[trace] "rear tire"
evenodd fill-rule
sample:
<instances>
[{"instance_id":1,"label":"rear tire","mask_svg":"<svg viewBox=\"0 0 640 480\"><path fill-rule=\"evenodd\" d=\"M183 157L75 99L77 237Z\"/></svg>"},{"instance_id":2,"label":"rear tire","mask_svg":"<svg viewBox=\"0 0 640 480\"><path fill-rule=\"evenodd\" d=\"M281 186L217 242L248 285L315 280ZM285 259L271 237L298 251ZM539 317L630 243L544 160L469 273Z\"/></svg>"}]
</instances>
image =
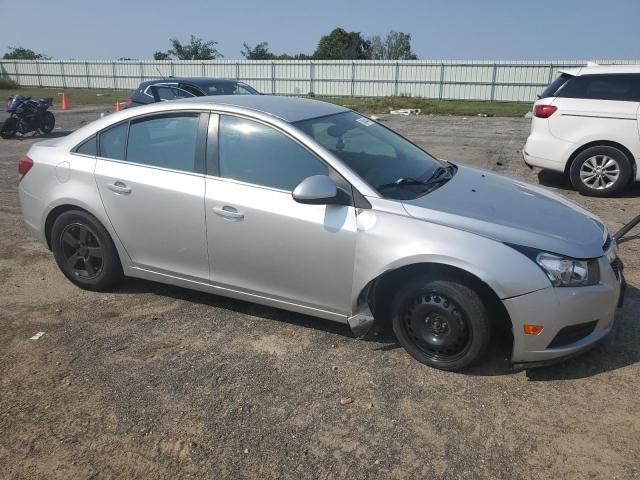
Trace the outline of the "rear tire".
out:
<instances>
[{"instance_id":1,"label":"rear tire","mask_svg":"<svg viewBox=\"0 0 640 480\"><path fill-rule=\"evenodd\" d=\"M55 126L55 119L54 115L50 111L46 111L45 113L44 111L43 121L41 126L40 129L43 133L48 134L52 132Z\"/></svg>"},{"instance_id":2,"label":"rear tire","mask_svg":"<svg viewBox=\"0 0 640 480\"><path fill-rule=\"evenodd\" d=\"M121 264L117 251L109 234L99 221L87 212L79 210L70 210L61 214L54 222L51 232L51 244L55 259L61 271L71 282L84 289L99 291L106 291L123 279L123 273Z\"/></svg>"},{"instance_id":3,"label":"rear tire","mask_svg":"<svg viewBox=\"0 0 640 480\"><path fill-rule=\"evenodd\" d=\"M411 356L420 362L438 369L450 371L461 370L479 362L487 350L491 333L491 327L484 304L478 294L471 288L457 279L438 277L426 274L409 281L396 293L391 309L393 330L399 342Z\"/></svg>"},{"instance_id":4,"label":"rear tire","mask_svg":"<svg viewBox=\"0 0 640 480\"><path fill-rule=\"evenodd\" d=\"M621 192L629 184L633 172L630 159L619 149L609 146L595 146L587 149L577 155L570 167L570 176L571 182L575 189L583 195L601 197L613 196Z\"/></svg>"}]
</instances>

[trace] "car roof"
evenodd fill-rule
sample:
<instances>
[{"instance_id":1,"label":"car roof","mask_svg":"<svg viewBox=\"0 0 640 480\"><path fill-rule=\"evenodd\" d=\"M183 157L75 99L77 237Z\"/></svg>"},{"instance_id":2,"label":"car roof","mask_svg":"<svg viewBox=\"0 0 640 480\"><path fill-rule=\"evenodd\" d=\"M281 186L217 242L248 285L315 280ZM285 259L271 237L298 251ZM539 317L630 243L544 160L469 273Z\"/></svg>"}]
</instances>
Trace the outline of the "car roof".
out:
<instances>
[{"instance_id":1,"label":"car roof","mask_svg":"<svg viewBox=\"0 0 640 480\"><path fill-rule=\"evenodd\" d=\"M226 78L197 77L168 77L164 78L141 82L141 87L142 85L146 86L151 85L158 83L187 83L192 84L198 86L206 86L212 83L244 83L242 81Z\"/></svg>"},{"instance_id":2,"label":"car roof","mask_svg":"<svg viewBox=\"0 0 640 480\"><path fill-rule=\"evenodd\" d=\"M640 73L640 65L588 65L580 67L563 69L559 72L574 76L588 75L607 74L636 74Z\"/></svg>"},{"instance_id":3,"label":"car roof","mask_svg":"<svg viewBox=\"0 0 640 480\"><path fill-rule=\"evenodd\" d=\"M219 95L198 97L181 100L173 100L172 103L191 104L207 104L212 106L219 105L237 107L273 116L290 123L350 111L348 108L333 104L310 99L268 95Z\"/></svg>"}]
</instances>

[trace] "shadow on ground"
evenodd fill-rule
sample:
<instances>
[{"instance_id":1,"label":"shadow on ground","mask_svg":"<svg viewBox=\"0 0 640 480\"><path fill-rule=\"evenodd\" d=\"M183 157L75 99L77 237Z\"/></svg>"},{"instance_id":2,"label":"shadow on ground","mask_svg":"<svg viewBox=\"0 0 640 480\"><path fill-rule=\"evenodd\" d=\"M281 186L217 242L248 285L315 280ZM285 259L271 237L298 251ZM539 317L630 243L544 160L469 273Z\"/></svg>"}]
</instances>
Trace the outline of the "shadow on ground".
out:
<instances>
[{"instance_id":1,"label":"shadow on ground","mask_svg":"<svg viewBox=\"0 0 640 480\"><path fill-rule=\"evenodd\" d=\"M640 326L631 313L638 310L640 301L640 291L630 285L627 289L624 308L618 314L613 332L606 338L589 351L552 366L525 369L527 378L532 381L567 380L584 378L619 369L640 362ZM139 279L128 279L113 293L128 294L151 293L158 295L225 309L241 314L248 314L266 319L314 329L360 341L372 342L378 344L375 350L383 352L401 348L396 339L390 326L385 325L374 328L363 339L355 339L348 326L319 318L243 301ZM473 376L490 376L509 375L519 372L514 370L510 361L512 340L511 332L500 329L494 331L488 353L482 363L461 373Z\"/></svg>"},{"instance_id":2,"label":"shadow on ground","mask_svg":"<svg viewBox=\"0 0 640 480\"><path fill-rule=\"evenodd\" d=\"M540 184L544 186L568 191L575 191L575 190L567 176L560 172L548 170L540 170L538 173L538 179ZM640 182L635 182L628 187L620 194L615 197L619 198L633 198L640 197Z\"/></svg>"}]
</instances>

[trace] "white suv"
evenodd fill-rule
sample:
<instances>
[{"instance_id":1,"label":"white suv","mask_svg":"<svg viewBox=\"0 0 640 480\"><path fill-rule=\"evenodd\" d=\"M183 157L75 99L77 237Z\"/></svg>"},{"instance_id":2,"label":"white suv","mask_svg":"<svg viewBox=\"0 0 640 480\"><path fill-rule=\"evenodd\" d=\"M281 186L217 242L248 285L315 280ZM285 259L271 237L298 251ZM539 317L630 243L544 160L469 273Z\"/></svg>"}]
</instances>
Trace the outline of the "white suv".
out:
<instances>
[{"instance_id":1,"label":"white suv","mask_svg":"<svg viewBox=\"0 0 640 480\"><path fill-rule=\"evenodd\" d=\"M640 181L637 163L640 159L640 66L588 66L560 71L561 75L546 88L534 105L531 132L523 150L524 160L527 165L563 172L569 176L574 187L582 194L596 196L610 196L620 192L633 181Z\"/></svg>"}]
</instances>

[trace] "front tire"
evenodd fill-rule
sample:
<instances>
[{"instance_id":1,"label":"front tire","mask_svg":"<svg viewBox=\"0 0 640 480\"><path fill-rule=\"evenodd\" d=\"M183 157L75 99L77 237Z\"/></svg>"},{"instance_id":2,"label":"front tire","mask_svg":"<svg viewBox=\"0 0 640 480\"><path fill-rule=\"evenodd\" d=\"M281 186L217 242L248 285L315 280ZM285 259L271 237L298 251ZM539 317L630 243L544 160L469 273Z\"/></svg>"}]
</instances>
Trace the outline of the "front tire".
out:
<instances>
[{"instance_id":1,"label":"front tire","mask_svg":"<svg viewBox=\"0 0 640 480\"><path fill-rule=\"evenodd\" d=\"M618 194L629 184L632 174L631 162L624 153L615 147L605 146L593 146L578 154L571 165L570 172L571 182L575 189L584 195L600 197L606 197Z\"/></svg>"},{"instance_id":2,"label":"front tire","mask_svg":"<svg viewBox=\"0 0 640 480\"><path fill-rule=\"evenodd\" d=\"M117 251L109 234L99 221L93 216L86 212L79 210L70 210L61 214L54 222L51 232L51 243L55 259L60 269L69 280L81 288L96 291L103 291L108 290L123 279L123 271Z\"/></svg>"},{"instance_id":3,"label":"front tire","mask_svg":"<svg viewBox=\"0 0 640 480\"><path fill-rule=\"evenodd\" d=\"M48 134L52 132L55 126L55 118L52 112L48 111L45 111L43 117L42 124L40 129L44 134Z\"/></svg>"},{"instance_id":4,"label":"front tire","mask_svg":"<svg viewBox=\"0 0 640 480\"><path fill-rule=\"evenodd\" d=\"M394 332L399 342L411 356L422 363L442 370L457 371L478 363L487 350L490 338L490 324L484 304L479 296L473 289L456 279L444 279L429 275L424 275L410 281L399 290L392 303L392 324Z\"/></svg>"}]
</instances>

